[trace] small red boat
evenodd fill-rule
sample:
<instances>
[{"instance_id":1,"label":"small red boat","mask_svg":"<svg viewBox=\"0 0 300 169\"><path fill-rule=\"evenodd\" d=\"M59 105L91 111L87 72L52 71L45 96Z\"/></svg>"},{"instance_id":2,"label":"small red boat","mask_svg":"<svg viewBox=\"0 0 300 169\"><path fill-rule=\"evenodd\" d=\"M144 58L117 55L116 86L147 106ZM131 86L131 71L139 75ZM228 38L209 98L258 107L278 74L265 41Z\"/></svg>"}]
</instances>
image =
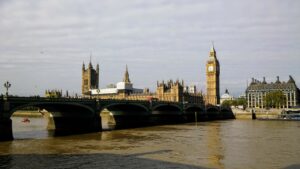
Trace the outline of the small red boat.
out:
<instances>
[{"instance_id":1,"label":"small red boat","mask_svg":"<svg viewBox=\"0 0 300 169\"><path fill-rule=\"evenodd\" d=\"M30 123L30 120L27 118L25 118L21 121L24 123Z\"/></svg>"}]
</instances>

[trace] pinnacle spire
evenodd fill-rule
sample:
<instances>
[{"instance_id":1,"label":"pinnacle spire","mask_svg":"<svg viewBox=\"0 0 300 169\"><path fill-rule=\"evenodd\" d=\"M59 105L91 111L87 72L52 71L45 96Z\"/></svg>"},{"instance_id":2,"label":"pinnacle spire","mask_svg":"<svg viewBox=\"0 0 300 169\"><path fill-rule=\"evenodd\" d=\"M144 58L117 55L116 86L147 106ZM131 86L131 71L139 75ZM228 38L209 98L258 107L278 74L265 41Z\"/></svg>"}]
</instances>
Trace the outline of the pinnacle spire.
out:
<instances>
[{"instance_id":1,"label":"pinnacle spire","mask_svg":"<svg viewBox=\"0 0 300 169\"><path fill-rule=\"evenodd\" d=\"M214 45L214 41L211 42L212 44L210 51L212 52L215 52Z\"/></svg>"},{"instance_id":2,"label":"pinnacle spire","mask_svg":"<svg viewBox=\"0 0 300 169\"><path fill-rule=\"evenodd\" d=\"M90 53L90 59L89 64L89 68L92 68L92 62L91 64L92 57L92 53Z\"/></svg>"},{"instance_id":3,"label":"pinnacle spire","mask_svg":"<svg viewBox=\"0 0 300 169\"><path fill-rule=\"evenodd\" d=\"M279 77L279 76L276 77L277 79L275 83L280 84L281 83Z\"/></svg>"},{"instance_id":4,"label":"pinnacle spire","mask_svg":"<svg viewBox=\"0 0 300 169\"><path fill-rule=\"evenodd\" d=\"M83 60L82 68L84 71L85 68L85 64Z\"/></svg>"},{"instance_id":5,"label":"pinnacle spire","mask_svg":"<svg viewBox=\"0 0 300 169\"><path fill-rule=\"evenodd\" d=\"M289 78L288 83L295 83L295 81L291 75L289 75Z\"/></svg>"},{"instance_id":6,"label":"pinnacle spire","mask_svg":"<svg viewBox=\"0 0 300 169\"><path fill-rule=\"evenodd\" d=\"M96 67L96 71L99 72L99 63L97 63Z\"/></svg>"},{"instance_id":7,"label":"pinnacle spire","mask_svg":"<svg viewBox=\"0 0 300 169\"><path fill-rule=\"evenodd\" d=\"M130 83L129 75L127 63L126 66L126 71L125 72L123 81L126 83Z\"/></svg>"},{"instance_id":8,"label":"pinnacle spire","mask_svg":"<svg viewBox=\"0 0 300 169\"><path fill-rule=\"evenodd\" d=\"M216 52L214 46L214 42L212 40L212 45L210 49L210 57L216 57Z\"/></svg>"}]
</instances>

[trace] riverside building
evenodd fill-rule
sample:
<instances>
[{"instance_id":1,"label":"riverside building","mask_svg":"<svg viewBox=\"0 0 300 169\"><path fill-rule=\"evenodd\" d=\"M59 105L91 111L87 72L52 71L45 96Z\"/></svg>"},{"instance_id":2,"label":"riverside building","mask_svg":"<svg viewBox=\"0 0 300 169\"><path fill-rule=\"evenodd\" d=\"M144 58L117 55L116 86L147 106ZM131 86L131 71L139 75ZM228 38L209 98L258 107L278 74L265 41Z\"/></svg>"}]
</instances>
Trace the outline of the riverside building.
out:
<instances>
[{"instance_id":1,"label":"riverside building","mask_svg":"<svg viewBox=\"0 0 300 169\"><path fill-rule=\"evenodd\" d=\"M264 102L264 97L265 97L267 93L269 93L273 91L282 91L284 94L286 98L286 103L281 107L285 108L289 108L299 106L299 99L300 93L299 89L296 84L295 80L290 76L289 75L289 80L286 82L282 82L280 81L278 75L277 78L276 82L267 83L264 77L262 82L256 79L252 78L252 81L248 87L247 86L246 92L247 106L250 108L264 108L265 103Z\"/></svg>"}]
</instances>

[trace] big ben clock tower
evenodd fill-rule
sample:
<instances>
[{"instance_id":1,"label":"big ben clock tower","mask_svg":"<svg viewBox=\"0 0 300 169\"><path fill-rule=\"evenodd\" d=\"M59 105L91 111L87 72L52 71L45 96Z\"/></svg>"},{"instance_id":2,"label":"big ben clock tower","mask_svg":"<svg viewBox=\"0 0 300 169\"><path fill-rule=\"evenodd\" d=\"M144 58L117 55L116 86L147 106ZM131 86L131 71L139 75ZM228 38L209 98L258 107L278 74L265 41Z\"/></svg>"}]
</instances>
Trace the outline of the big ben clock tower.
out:
<instances>
[{"instance_id":1,"label":"big ben clock tower","mask_svg":"<svg viewBox=\"0 0 300 169\"><path fill-rule=\"evenodd\" d=\"M206 65L206 72L207 86L207 90L206 103L211 105L215 105L220 104L219 84L220 67L219 62L216 55L216 52L213 45L211 46L209 58Z\"/></svg>"}]
</instances>

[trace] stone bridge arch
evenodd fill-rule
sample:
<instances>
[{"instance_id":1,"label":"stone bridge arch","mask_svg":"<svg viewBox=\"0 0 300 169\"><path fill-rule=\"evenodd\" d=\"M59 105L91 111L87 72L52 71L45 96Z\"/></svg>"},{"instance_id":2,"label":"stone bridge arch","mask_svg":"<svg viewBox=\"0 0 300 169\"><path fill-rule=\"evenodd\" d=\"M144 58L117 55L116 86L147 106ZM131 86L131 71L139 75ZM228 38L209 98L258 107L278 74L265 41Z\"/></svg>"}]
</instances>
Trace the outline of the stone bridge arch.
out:
<instances>
[{"instance_id":1,"label":"stone bridge arch","mask_svg":"<svg viewBox=\"0 0 300 169\"><path fill-rule=\"evenodd\" d=\"M131 103L121 102L119 103L112 103L106 104L102 106L101 105L100 112L99 111L102 121L103 127L106 128L111 129L126 128L133 127L137 127L145 125L148 121L150 114L151 116L149 108L142 104L135 103Z\"/></svg>"},{"instance_id":2,"label":"stone bridge arch","mask_svg":"<svg viewBox=\"0 0 300 169\"><path fill-rule=\"evenodd\" d=\"M101 106L100 111L100 113L103 109L114 110L118 109L121 110L129 110L138 111L149 112L149 108L144 105L135 103L110 103L112 104L107 104L103 106Z\"/></svg>"},{"instance_id":3,"label":"stone bridge arch","mask_svg":"<svg viewBox=\"0 0 300 169\"><path fill-rule=\"evenodd\" d=\"M179 105L170 103L160 103L162 104L157 104L152 107L152 111L163 110L167 109L172 110L182 111L182 109Z\"/></svg>"},{"instance_id":4,"label":"stone bridge arch","mask_svg":"<svg viewBox=\"0 0 300 169\"><path fill-rule=\"evenodd\" d=\"M23 108L32 106L47 110L48 111L47 115L48 123L48 129L53 130L55 135L77 134L81 133L94 132L101 131L101 117L97 116L96 111L92 104L83 104L75 102L64 102L53 100L29 100L25 101L13 100L9 100L7 110L0 113L6 118L1 118L5 121L6 129L4 129L6 133L4 140L8 140L13 139L12 130L12 123L10 118L14 112Z\"/></svg>"},{"instance_id":5,"label":"stone bridge arch","mask_svg":"<svg viewBox=\"0 0 300 169\"><path fill-rule=\"evenodd\" d=\"M187 105L189 106L185 107L184 114L186 115L184 115L187 121L190 122L200 121L204 121L206 117L205 116L205 110L202 106L198 105Z\"/></svg>"},{"instance_id":6,"label":"stone bridge arch","mask_svg":"<svg viewBox=\"0 0 300 169\"><path fill-rule=\"evenodd\" d=\"M220 108L216 106L210 106L206 107L206 113L209 121L210 120L215 119L219 119L220 112Z\"/></svg>"},{"instance_id":7,"label":"stone bridge arch","mask_svg":"<svg viewBox=\"0 0 300 169\"><path fill-rule=\"evenodd\" d=\"M185 111L195 111L193 110L198 111L203 111L204 113L205 110L202 106L198 105L189 105L185 107Z\"/></svg>"},{"instance_id":8,"label":"stone bridge arch","mask_svg":"<svg viewBox=\"0 0 300 169\"><path fill-rule=\"evenodd\" d=\"M151 116L150 123L155 124L164 124L179 123L184 121L183 112L182 108L178 104L166 103L161 103L163 104L158 104L153 106Z\"/></svg>"},{"instance_id":9,"label":"stone bridge arch","mask_svg":"<svg viewBox=\"0 0 300 169\"><path fill-rule=\"evenodd\" d=\"M44 109L51 113L55 116L55 115L60 116L69 116L69 115L73 116L90 117L95 115L95 110L91 107L83 104L77 103L70 103L66 102L62 103L56 102L30 102L32 103L28 103L17 105L12 105L14 106L9 112L9 116L10 116L15 112L20 109L33 106L33 107L37 107L41 109Z\"/></svg>"},{"instance_id":10,"label":"stone bridge arch","mask_svg":"<svg viewBox=\"0 0 300 169\"><path fill-rule=\"evenodd\" d=\"M220 116L225 119L235 119L234 113L233 112L231 108L229 107L221 107L220 112Z\"/></svg>"}]
</instances>

